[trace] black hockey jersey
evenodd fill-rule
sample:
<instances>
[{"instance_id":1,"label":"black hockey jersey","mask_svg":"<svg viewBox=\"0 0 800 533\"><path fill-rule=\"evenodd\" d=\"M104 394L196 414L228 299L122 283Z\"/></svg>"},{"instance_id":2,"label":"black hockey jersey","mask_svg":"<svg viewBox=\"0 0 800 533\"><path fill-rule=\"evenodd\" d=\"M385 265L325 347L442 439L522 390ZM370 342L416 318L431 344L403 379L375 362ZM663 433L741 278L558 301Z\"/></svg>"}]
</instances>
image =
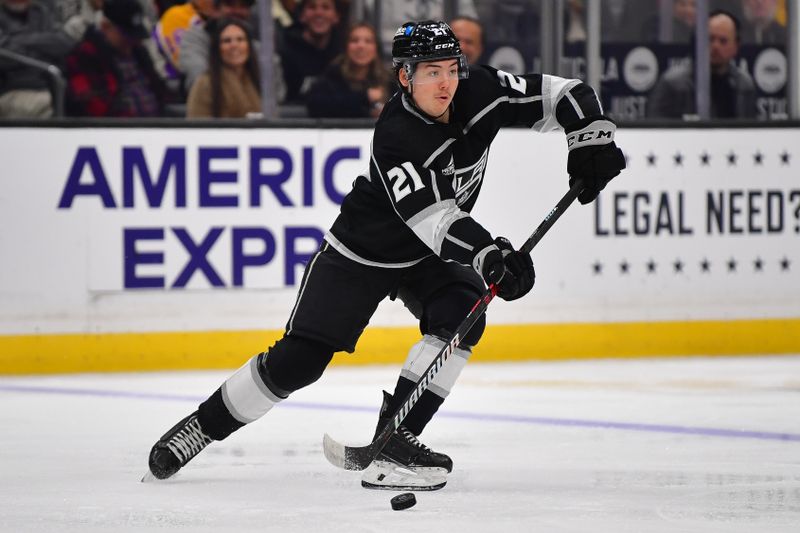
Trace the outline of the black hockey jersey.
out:
<instances>
[{"instance_id":1,"label":"black hockey jersey","mask_svg":"<svg viewBox=\"0 0 800 533\"><path fill-rule=\"evenodd\" d=\"M325 238L341 254L363 264L392 268L409 266L434 253L443 259L477 267L474 263L476 254L492 243L492 236L469 215L481 190L490 144L502 126L525 126L542 132L568 126L582 118L600 115L602 110L594 91L580 81L539 74L516 76L485 66L472 66L467 79L461 80L451 104L450 123L437 123L416 108L402 92L396 93L386 106L375 126L368 173L357 177L350 192L344 199L340 213Z\"/></svg>"}]
</instances>

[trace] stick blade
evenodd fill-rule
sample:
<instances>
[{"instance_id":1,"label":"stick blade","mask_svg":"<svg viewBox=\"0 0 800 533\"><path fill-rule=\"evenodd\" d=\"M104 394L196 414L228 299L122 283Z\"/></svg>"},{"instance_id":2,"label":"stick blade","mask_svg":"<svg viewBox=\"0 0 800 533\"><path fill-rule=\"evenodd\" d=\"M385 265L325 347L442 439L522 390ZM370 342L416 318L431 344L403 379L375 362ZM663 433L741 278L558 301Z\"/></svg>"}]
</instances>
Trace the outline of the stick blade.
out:
<instances>
[{"instance_id":1,"label":"stick blade","mask_svg":"<svg viewBox=\"0 0 800 533\"><path fill-rule=\"evenodd\" d=\"M326 433L323 439L323 449L326 459L335 466L346 470L359 471L366 469L371 463L379 451L374 442L369 445L362 447L352 447L346 446L336 441Z\"/></svg>"},{"instance_id":2,"label":"stick blade","mask_svg":"<svg viewBox=\"0 0 800 533\"><path fill-rule=\"evenodd\" d=\"M323 440L323 449L326 459L333 465L340 468L345 469L345 446L334 440L329 434L325 433Z\"/></svg>"}]
</instances>

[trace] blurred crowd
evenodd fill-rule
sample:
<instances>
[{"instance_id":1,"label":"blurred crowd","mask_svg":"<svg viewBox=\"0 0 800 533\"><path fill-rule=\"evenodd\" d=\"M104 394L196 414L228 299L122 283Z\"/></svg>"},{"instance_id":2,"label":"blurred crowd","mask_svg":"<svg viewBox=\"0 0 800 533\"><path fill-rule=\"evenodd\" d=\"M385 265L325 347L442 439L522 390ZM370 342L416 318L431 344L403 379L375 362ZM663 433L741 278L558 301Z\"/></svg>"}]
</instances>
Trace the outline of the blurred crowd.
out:
<instances>
[{"instance_id":1,"label":"blurred crowd","mask_svg":"<svg viewBox=\"0 0 800 533\"><path fill-rule=\"evenodd\" d=\"M533 71L540 41L540 14L543 0L384 0L377 5L375 0L258 0L271 2L273 47L270 62L258 61L262 49L257 0L0 0L0 118L46 118L54 115L58 87L46 65L57 67L64 82L63 113L75 117L129 117L250 118L263 116L265 95L277 102L284 117L376 118L396 87L388 55L395 30L406 20L448 18L470 63L488 63L508 69L508 63L524 71ZM755 83L735 62L740 45L787 45L786 0L710 0L713 15L709 20L711 56L713 117L755 118ZM662 43L689 46L694 36L695 0L601 0L601 22L603 43ZM689 62L667 68L649 91L648 116L681 118L692 113L694 86ZM564 0L564 45L579 45L586 40L585 0ZM668 2L672 20L664 25L661 2ZM271 66L268 87L262 87L264 64ZM521 56L516 64L507 49Z\"/></svg>"}]
</instances>

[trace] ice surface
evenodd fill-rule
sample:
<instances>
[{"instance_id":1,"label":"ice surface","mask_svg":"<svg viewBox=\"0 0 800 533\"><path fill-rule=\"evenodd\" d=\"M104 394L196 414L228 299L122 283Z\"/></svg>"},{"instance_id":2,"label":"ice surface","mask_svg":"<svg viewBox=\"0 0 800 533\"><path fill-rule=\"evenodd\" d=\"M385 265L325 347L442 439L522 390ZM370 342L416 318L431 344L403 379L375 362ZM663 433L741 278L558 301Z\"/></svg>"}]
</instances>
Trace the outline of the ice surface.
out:
<instances>
[{"instance_id":1,"label":"ice surface","mask_svg":"<svg viewBox=\"0 0 800 533\"><path fill-rule=\"evenodd\" d=\"M468 365L444 407L423 435L423 442L454 457L455 469L443 491L417 494L418 504L407 511L391 511L389 500L396 493L361 489L359 474L336 469L323 458L321 442L325 431L346 444L366 444L373 432L381 389L394 386L396 367L331 368L318 383L297 393L260 420L220 443L214 443L170 481L142 483L149 448L161 434L189 412L219 385L229 372L158 373L0 378L0 530L5 531L224 531L417 532L434 533L457 532L800 532L800 356L778 357L589 361L485 365Z\"/></svg>"}]
</instances>

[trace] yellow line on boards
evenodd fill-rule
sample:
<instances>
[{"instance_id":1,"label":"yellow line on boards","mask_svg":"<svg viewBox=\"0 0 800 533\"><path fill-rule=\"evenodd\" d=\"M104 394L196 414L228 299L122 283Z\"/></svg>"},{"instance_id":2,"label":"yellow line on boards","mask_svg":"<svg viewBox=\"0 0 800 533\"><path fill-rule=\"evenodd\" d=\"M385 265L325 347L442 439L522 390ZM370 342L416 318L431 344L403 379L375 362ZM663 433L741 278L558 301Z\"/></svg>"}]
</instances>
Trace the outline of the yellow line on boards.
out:
<instances>
[{"instance_id":1,"label":"yellow line on boards","mask_svg":"<svg viewBox=\"0 0 800 533\"><path fill-rule=\"evenodd\" d=\"M471 360L485 362L665 356L787 354L800 354L800 319L766 319L759 320L611 323L529 324L489 326ZM282 331L206 331L202 332L168 332L75 334L0 335L0 374L22 374L236 368L253 355L269 348L281 335ZM418 339L419 333L416 327L392 328L371 327L362 337L354 354L339 353L332 362L339 365L402 364L408 348Z\"/></svg>"}]
</instances>

